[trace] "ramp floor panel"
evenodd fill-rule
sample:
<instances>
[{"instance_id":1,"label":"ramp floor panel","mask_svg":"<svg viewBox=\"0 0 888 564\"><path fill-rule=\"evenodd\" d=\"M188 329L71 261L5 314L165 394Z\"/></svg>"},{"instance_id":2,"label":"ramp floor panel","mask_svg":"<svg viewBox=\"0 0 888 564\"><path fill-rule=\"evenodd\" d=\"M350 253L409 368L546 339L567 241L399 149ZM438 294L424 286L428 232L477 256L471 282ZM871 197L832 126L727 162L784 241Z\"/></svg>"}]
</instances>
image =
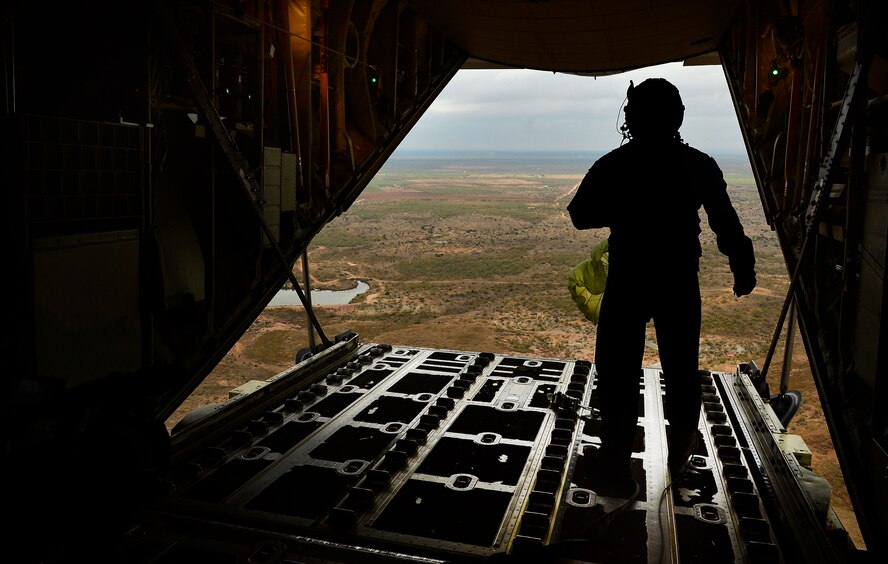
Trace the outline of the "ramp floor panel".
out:
<instances>
[{"instance_id":1,"label":"ramp floor panel","mask_svg":"<svg viewBox=\"0 0 888 564\"><path fill-rule=\"evenodd\" d=\"M247 553L270 542L281 555L300 555L301 561L446 561L454 557L480 559L504 553L544 559L567 555L577 561L616 561L631 563L780 561L780 554L755 482L755 461L741 446L724 394L726 374L701 372L705 396L698 429L698 447L691 461L692 470L672 485L666 467L668 421L664 419L662 373L654 368L641 370L640 377L639 415L631 467L641 492L627 503L625 489L601 479L594 454L600 444L594 366L587 362L363 344L356 355L278 404L263 406L249 422L218 443L203 445L204 454L179 464L172 476L173 492L135 522L128 546L141 562L161 561L173 551L220 550Z\"/></svg>"}]
</instances>

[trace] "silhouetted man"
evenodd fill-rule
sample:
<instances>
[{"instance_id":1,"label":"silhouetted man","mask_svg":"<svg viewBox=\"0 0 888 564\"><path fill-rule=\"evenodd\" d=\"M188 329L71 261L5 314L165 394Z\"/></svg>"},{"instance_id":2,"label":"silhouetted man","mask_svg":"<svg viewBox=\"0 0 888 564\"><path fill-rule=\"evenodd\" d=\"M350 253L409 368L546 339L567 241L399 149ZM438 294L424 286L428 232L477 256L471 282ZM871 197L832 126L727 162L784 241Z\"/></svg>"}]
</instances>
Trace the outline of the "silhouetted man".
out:
<instances>
[{"instance_id":1,"label":"silhouetted man","mask_svg":"<svg viewBox=\"0 0 888 564\"><path fill-rule=\"evenodd\" d=\"M567 209L576 229L610 227L608 280L600 312L595 359L602 426L600 460L614 475L627 477L637 421L639 387L647 321L654 321L666 390L665 415L669 422L669 465L674 479L694 452L701 401L701 385L698 369L701 305L698 272L701 253L699 208L704 208L721 253L727 255L734 279L733 291L738 297L749 294L756 286L755 259L751 241L746 235L727 194L722 172L711 157L684 144L678 133L685 111L677 88L663 78L653 78L628 88L624 130L630 141L597 160L586 175Z\"/></svg>"}]
</instances>

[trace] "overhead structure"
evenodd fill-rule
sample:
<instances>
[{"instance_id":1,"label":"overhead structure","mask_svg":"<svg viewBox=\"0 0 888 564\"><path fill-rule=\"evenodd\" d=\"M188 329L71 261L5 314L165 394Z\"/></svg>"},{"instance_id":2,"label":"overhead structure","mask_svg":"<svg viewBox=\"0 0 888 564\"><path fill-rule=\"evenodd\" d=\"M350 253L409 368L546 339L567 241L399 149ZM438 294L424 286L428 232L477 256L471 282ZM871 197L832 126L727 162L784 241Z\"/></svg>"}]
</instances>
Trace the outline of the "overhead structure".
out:
<instances>
[{"instance_id":1,"label":"overhead structure","mask_svg":"<svg viewBox=\"0 0 888 564\"><path fill-rule=\"evenodd\" d=\"M738 0L715 2L700 0L653 2L646 0L630 0L618 2L591 2L579 0L531 1L510 2L459 0L440 2L433 0L408 0L408 4L430 21L473 58L495 65L570 73L604 74L624 71L657 64L684 60L716 51L742 2Z\"/></svg>"}]
</instances>

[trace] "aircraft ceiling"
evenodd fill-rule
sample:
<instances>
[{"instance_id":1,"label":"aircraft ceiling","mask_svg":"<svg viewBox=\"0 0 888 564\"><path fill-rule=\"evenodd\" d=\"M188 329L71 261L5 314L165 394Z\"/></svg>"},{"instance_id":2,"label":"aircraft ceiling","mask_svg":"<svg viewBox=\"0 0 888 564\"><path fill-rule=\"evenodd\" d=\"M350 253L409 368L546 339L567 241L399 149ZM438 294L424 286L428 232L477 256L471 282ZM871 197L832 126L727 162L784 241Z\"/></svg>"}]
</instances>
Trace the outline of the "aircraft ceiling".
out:
<instances>
[{"instance_id":1,"label":"aircraft ceiling","mask_svg":"<svg viewBox=\"0 0 888 564\"><path fill-rule=\"evenodd\" d=\"M732 0L714 2L709 0L664 1L650 0L528 0L507 2L494 0L406 0L416 11L426 17L472 57L495 64L524 68L579 73L610 73L688 58L715 50L739 2Z\"/></svg>"}]
</instances>

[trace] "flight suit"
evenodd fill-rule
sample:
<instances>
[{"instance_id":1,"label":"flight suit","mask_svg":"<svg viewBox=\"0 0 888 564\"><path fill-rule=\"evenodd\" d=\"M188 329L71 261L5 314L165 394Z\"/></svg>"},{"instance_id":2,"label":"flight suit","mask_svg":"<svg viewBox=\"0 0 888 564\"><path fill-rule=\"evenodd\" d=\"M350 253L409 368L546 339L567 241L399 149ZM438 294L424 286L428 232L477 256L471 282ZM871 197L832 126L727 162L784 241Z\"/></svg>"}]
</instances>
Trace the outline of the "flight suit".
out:
<instances>
[{"instance_id":1,"label":"flight suit","mask_svg":"<svg viewBox=\"0 0 888 564\"><path fill-rule=\"evenodd\" d=\"M634 139L597 160L589 170L567 208L576 229L610 228L608 278L600 313L595 358L601 419L602 455L628 468L637 423L639 390L647 321L654 321L665 386L665 414L669 424L670 466L684 464L695 439L701 401L701 385L698 369L701 305L698 274L701 251L699 209L703 206L720 251L727 256L736 280L755 280L753 248L728 197L722 172L712 158L676 139L650 140Z\"/></svg>"}]
</instances>

